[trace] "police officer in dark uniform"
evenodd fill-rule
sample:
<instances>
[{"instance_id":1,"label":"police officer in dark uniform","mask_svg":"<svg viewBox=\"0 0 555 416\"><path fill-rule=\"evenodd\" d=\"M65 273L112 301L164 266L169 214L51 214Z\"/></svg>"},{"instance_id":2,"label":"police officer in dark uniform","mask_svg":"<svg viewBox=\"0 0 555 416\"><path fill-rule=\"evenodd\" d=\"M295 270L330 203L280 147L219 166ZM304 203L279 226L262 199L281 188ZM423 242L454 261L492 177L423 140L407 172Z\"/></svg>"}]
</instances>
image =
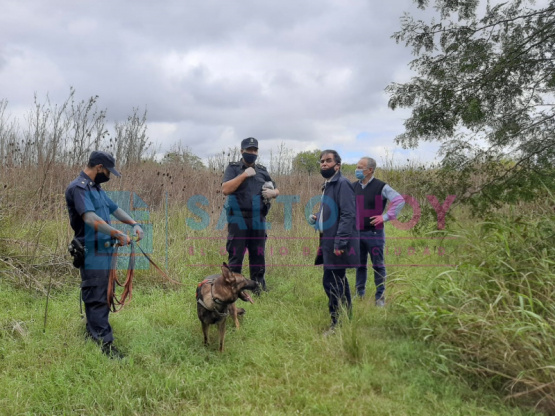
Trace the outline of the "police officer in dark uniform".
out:
<instances>
[{"instance_id":1,"label":"police officer in dark uniform","mask_svg":"<svg viewBox=\"0 0 555 416\"><path fill-rule=\"evenodd\" d=\"M71 226L75 234L71 245L74 258L74 265L79 268L82 281L81 288L82 299L85 305L87 336L99 343L103 352L112 358L121 358L122 355L113 344L112 329L108 321L110 311L107 298L108 283L114 249L113 244L124 246L131 243L130 236L110 226L110 215L131 226L138 241L143 237L143 231L139 224L113 202L101 188L101 184L109 180L111 175L122 176L115 168L115 160L111 154L100 151L93 151L85 168L67 187L65 194Z\"/></svg>"},{"instance_id":2,"label":"police officer in dark uniform","mask_svg":"<svg viewBox=\"0 0 555 416\"><path fill-rule=\"evenodd\" d=\"M265 167L255 163L258 153L258 143L257 139L250 137L241 141L242 159L238 162L230 162L225 171L222 186L222 193L227 196L226 205L228 224L228 238L226 246L229 255L228 264L233 272L241 273L245 249L248 249L250 278L259 283L259 289L254 293L260 293L260 289L266 290L265 269L266 216L270 206L270 201L278 196L279 192Z\"/></svg>"}]
</instances>

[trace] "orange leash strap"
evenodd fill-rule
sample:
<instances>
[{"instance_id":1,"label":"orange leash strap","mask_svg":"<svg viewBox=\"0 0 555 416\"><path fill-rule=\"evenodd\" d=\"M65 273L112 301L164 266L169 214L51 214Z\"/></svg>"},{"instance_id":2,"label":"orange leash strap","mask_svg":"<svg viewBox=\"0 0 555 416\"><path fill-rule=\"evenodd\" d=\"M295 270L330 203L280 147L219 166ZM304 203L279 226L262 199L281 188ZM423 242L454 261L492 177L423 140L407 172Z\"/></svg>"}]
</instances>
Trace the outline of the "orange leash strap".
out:
<instances>
[{"instance_id":1,"label":"orange leash strap","mask_svg":"<svg viewBox=\"0 0 555 416\"><path fill-rule=\"evenodd\" d=\"M111 268L109 276L108 293L107 295L109 308L114 313L120 311L125 305L127 300L131 300L132 296L132 283L134 275L135 263L135 243L131 241L131 249L127 273L125 282L122 285L117 278L117 253L118 245L115 246L112 261ZM137 243L137 246L142 253L160 274L169 281L175 284L181 285L182 283L171 278L151 259ZM120 299L118 299L115 293L115 286L116 284L124 289L121 295Z\"/></svg>"},{"instance_id":2,"label":"orange leash strap","mask_svg":"<svg viewBox=\"0 0 555 416\"><path fill-rule=\"evenodd\" d=\"M132 283L134 275L135 263L135 256L134 243L131 241L131 249L125 283L121 284L117 277L117 254L118 246L114 246L114 250L109 278L108 291L107 298L109 307L112 312L115 313L121 310L126 303L127 299L131 300L132 296ZM115 286L116 284L124 289L121 295L120 299L118 299L115 293Z\"/></svg>"},{"instance_id":3,"label":"orange leash strap","mask_svg":"<svg viewBox=\"0 0 555 416\"><path fill-rule=\"evenodd\" d=\"M175 284L181 285L182 283L173 279L170 278L147 254L137 243L137 246L142 253L159 273L169 281Z\"/></svg>"}]
</instances>

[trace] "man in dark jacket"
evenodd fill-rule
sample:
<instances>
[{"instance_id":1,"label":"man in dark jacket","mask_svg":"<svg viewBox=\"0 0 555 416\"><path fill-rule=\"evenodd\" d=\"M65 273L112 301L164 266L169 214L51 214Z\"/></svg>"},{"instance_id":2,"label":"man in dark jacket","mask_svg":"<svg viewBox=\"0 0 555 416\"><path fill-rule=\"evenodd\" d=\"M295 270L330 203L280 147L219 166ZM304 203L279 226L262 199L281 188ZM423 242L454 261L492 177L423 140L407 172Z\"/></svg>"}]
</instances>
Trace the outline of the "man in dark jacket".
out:
<instances>
[{"instance_id":1,"label":"man in dark jacket","mask_svg":"<svg viewBox=\"0 0 555 416\"><path fill-rule=\"evenodd\" d=\"M322 200L318 214L311 217L311 221L320 234L320 246L316 264L323 264L323 286L329 300L329 310L331 317L331 325L326 334L333 333L338 322L341 302L349 314L351 310L351 298L349 284L346 275L346 269L355 267L359 262L359 255L358 232L356 226L356 211L354 190L351 182L340 174L341 158L335 150L324 150L320 156L320 172L326 180L323 186Z\"/></svg>"}]
</instances>

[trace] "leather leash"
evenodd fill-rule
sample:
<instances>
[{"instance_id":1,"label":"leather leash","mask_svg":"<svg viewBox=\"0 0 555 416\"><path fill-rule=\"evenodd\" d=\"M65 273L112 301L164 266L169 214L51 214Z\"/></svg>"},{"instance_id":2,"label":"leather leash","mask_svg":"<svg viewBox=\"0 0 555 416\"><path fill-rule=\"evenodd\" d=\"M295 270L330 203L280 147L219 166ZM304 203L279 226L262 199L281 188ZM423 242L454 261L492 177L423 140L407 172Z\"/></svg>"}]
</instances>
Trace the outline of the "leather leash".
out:
<instances>
[{"instance_id":1,"label":"leather leash","mask_svg":"<svg viewBox=\"0 0 555 416\"><path fill-rule=\"evenodd\" d=\"M142 253L157 271L170 282L176 284L181 285L182 283L173 279L172 279L155 263L147 253L142 249L138 243L137 242L137 246Z\"/></svg>"},{"instance_id":2,"label":"leather leash","mask_svg":"<svg viewBox=\"0 0 555 416\"><path fill-rule=\"evenodd\" d=\"M132 297L132 285L135 267L135 243L131 240L131 248L127 272L125 281L122 285L117 277L117 252L119 245L115 244L112 260L111 269L109 275L109 280L107 298L109 307L112 312L116 313L121 310L128 300L130 301ZM181 285L182 283L170 278L144 251L137 242L136 246L160 274L172 283ZM119 300L115 293L115 284L124 288Z\"/></svg>"},{"instance_id":3,"label":"leather leash","mask_svg":"<svg viewBox=\"0 0 555 416\"><path fill-rule=\"evenodd\" d=\"M115 245L112 260L111 269L109 275L109 281L107 295L108 306L113 313L116 313L122 309L126 302L128 296L130 301L132 297L132 281L134 276L135 256L134 244L132 240L131 245L131 249L128 266L125 283L121 284L117 277L117 256L118 244ZM116 284L124 289L119 300L115 293L115 284Z\"/></svg>"}]
</instances>

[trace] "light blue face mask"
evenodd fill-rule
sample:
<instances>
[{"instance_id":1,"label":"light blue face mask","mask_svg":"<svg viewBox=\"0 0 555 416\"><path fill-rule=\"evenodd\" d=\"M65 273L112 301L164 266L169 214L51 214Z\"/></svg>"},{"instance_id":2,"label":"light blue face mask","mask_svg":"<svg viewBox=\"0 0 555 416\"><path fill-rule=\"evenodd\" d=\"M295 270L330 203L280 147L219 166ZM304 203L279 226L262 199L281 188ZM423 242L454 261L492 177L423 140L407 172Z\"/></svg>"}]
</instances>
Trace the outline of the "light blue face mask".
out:
<instances>
[{"instance_id":1,"label":"light blue face mask","mask_svg":"<svg viewBox=\"0 0 555 416\"><path fill-rule=\"evenodd\" d=\"M360 180L364 179L365 175L363 174L363 170L361 169L356 169L355 172L355 177L359 180Z\"/></svg>"}]
</instances>

